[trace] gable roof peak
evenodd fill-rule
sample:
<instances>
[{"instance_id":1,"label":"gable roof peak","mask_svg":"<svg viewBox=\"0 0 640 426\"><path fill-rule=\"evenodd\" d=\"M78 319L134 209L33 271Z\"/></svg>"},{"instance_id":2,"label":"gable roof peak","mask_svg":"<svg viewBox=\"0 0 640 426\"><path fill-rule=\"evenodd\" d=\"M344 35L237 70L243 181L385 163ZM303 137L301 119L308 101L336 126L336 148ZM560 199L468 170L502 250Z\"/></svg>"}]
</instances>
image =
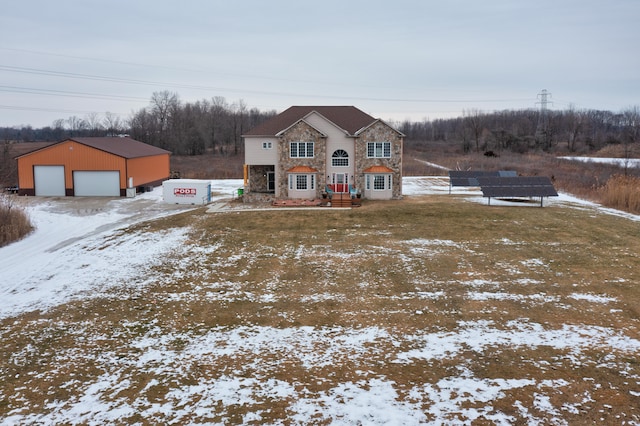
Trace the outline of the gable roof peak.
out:
<instances>
[{"instance_id":1,"label":"gable roof peak","mask_svg":"<svg viewBox=\"0 0 640 426\"><path fill-rule=\"evenodd\" d=\"M381 119L377 119L365 126L360 129L357 130L354 135L357 136L359 135L363 132L377 123L380 123L388 127L398 134L399 136L403 137L407 136L401 132Z\"/></svg>"},{"instance_id":2,"label":"gable roof peak","mask_svg":"<svg viewBox=\"0 0 640 426\"><path fill-rule=\"evenodd\" d=\"M351 135L375 121L375 118L353 106L291 106L281 113L252 129L243 136L274 136L283 130L312 113L316 112L329 121L346 132Z\"/></svg>"},{"instance_id":3,"label":"gable roof peak","mask_svg":"<svg viewBox=\"0 0 640 426\"><path fill-rule=\"evenodd\" d=\"M327 138L327 135L305 120L306 116L296 121L287 127L281 130L277 133L276 132L275 136L279 136L281 135L296 125L300 123L303 123L319 133L323 137Z\"/></svg>"}]
</instances>

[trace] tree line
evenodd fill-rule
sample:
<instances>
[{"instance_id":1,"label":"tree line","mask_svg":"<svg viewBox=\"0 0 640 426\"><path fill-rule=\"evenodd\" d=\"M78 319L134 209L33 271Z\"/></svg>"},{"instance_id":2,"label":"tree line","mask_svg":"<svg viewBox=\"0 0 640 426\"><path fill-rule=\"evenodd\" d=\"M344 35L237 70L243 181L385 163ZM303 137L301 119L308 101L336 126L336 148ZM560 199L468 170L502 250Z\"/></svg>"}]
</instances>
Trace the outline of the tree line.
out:
<instances>
[{"instance_id":1,"label":"tree line","mask_svg":"<svg viewBox=\"0 0 640 426\"><path fill-rule=\"evenodd\" d=\"M223 97L215 97L194 102L182 102L177 93L162 91L153 93L148 106L132 113L128 119L123 119L115 114L107 113L103 116L91 114L84 117L72 116L66 119L55 120L52 125L35 129L29 126L0 128L0 136L4 142L59 141L71 137L83 137L112 136L126 134L137 140L166 149L177 155L199 155L207 152L223 155L236 155L243 151L241 140L242 134L255 126L276 115L276 111L261 111L256 108L248 108L245 102L241 100L230 103Z\"/></svg>"},{"instance_id":2,"label":"tree line","mask_svg":"<svg viewBox=\"0 0 640 426\"><path fill-rule=\"evenodd\" d=\"M597 110L578 110L572 107L564 110L533 109L486 112L479 110L466 110L457 118L395 122L389 123L405 134L407 140L415 142L444 141L460 145L464 152L511 151L518 152L559 150L578 153L598 150L608 144L631 144L640 140L640 108L636 106L617 113ZM134 113L126 120L109 113L102 117L97 114L91 114L82 118L75 116L54 121L53 125L38 129L29 127L0 129L4 141L58 141L70 137L128 134L133 138L168 150L177 155L199 155L206 152L221 155L236 155L243 152L242 134L275 115L276 111L261 111L256 108L249 108L243 100L230 103L223 97L215 97L194 102L182 102L177 93L162 91L153 93L148 106Z\"/></svg>"},{"instance_id":3,"label":"tree line","mask_svg":"<svg viewBox=\"0 0 640 426\"><path fill-rule=\"evenodd\" d=\"M490 112L475 110L464 111L461 117L447 119L425 120L419 122L405 121L397 124L397 128L406 135L406 140L419 141L449 141L460 144L464 152L479 151L499 152L504 150L522 153L533 151L544 151L549 152L559 150L575 153L596 151L609 144L619 144L628 146L640 140L640 108L635 106L618 113L598 110L578 110L571 108L564 110L509 110Z\"/></svg>"},{"instance_id":4,"label":"tree line","mask_svg":"<svg viewBox=\"0 0 640 426\"><path fill-rule=\"evenodd\" d=\"M208 152L224 155L236 155L243 151L242 136L245 132L277 114L275 111L263 112L255 108L248 108L243 100L230 104L222 97L214 97L209 100L203 100L192 103L181 103L177 94L164 91L153 93L149 107L142 109L133 115L129 123L129 134L135 139L169 150L178 155L198 155Z\"/></svg>"}]
</instances>

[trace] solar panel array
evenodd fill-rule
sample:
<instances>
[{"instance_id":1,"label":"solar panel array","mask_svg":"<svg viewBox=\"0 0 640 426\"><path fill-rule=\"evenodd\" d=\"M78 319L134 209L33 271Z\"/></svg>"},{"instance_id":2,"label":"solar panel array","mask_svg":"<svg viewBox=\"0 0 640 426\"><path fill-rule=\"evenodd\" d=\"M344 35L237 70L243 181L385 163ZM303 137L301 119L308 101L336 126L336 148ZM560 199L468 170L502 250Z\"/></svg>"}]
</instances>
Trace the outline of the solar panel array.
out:
<instances>
[{"instance_id":1,"label":"solar panel array","mask_svg":"<svg viewBox=\"0 0 640 426\"><path fill-rule=\"evenodd\" d=\"M513 177L517 176L517 172L513 171L457 171L451 170L449 172L450 182L450 186L454 187L475 187L480 186L478 178L485 177L506 177L510 176Z\"/></svg>"},{"instance_id":2,"label":"solar panel array","mask_svg":"<svg viewBox=\"0 0 640 426\"><path fill-rule=\"evenodd\" d=\"M516 171L459 171L449 170L450 184L449 192L451 193L451 187L480 187L484 197L488 198L490 203L491 198L507 198L540 197L540 203L542 207L543 197L558 196L558 194L549 178L540 176L530 177L518 176Z\"/></svg>"},{"instance_id":3,"label":"solar panel array","mask_svg":"<svg viewBox=\"0 0 640 426\"><path fill-rule=\"evenodd\" d=\"M547 177L535 176L537 177L482 177L478 178L479 183L484 197L497 197L501 198L520 197L539 197L558 196L558 194L549 178Z\"/></svg>"}]
</instances>

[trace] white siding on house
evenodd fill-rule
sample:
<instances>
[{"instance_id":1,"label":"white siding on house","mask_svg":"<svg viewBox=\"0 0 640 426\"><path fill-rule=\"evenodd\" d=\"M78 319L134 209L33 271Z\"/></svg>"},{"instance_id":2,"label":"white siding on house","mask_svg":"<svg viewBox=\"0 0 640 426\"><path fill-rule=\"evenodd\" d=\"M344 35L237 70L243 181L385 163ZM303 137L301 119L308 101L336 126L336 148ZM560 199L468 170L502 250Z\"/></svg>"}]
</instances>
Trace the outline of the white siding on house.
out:
<instances>
[{"instance_id":1,"label":"white siding on house","mask_svg":"<svg viewBox=\"0 0 640 426\"><path fill-rule=\"evenodd\" d=\"M355 148L354 139L346 136L345 132L328 121L323 117L318 114L311 114L304 119L327 136L326 141L327 145L326 150L326 159L325 159L327 175L323 177L327 181L327 176L331 176L335 173L346 173L350 176L354 176L355 158ZM346 151L349 157L349 167L333 167L331 159L334 152L339 149ZM331 182L324 182L325 184Z\"/></svg>"},{"instance_id":2,"label":"white siding on house","mask_svg":"<svg viewBox=\"0 0 640 426\"><path fill-rule=\"evenodd\" d=\"M392 174L368 173L365 176L365 180L364 197L370 199L391 199L393 195L392 187L393 189L393 178Z\"/></svg>"},{"instance_id":3,"label":"white siding on house","mask_svg":"<svg viewBox=\"0 0 640 426\"><path fill-rule=\"evenodd\" d=\"M311 199L315 198L316 193L317 179L316 174L296 174L292 173L288 175L288 186L289 198L300 199Z\"/></svg>"},{"instance_id":4,"label":"white siding on house","mask_svg":"<svg viewBox=\"0 0 640 426\"><path fill-rule=\"evenodd\" d=\"M271 137L245 137L245 164L256 165L274 165L277 163L278 155L278 151L277 147L278 139ZM268 147L270 142L270 148Z\"/></svg>"}]
</instances>

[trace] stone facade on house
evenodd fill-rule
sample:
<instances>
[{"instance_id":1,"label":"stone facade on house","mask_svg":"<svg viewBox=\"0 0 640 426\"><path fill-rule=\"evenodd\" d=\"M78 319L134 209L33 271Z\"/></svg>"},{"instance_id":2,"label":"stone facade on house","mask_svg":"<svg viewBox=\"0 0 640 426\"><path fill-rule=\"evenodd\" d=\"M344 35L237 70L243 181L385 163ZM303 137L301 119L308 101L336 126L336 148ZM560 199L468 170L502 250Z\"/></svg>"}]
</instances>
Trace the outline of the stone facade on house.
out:
<instances>
[{"instance_id":1,"label":"stone facade on house","mask_svg":"<svg viewBox=\"0 0 640 426\"><path fill-rule=\"evenodd\" d=\"M285 131L280 137L278 145L279 171L282 175L286 175L287 171L297 166L306 166L311 168L317 170L317 179L321 181L316 183L316 196L319 197L324 186L322 178L325 173L326 141L326 137L319 131L303 121L301 121ZM314 142L314 158L291 158L290 142ZM277 184L280 190L280 194L286 194L285 199L288 195L288 179L279 179Z\"/></svg>"},{"instance_id":2,"label":"stone facade on house","mask_svg":"<svg viewBox=\"0 0 640 426\"><path fill-rule=\"evenodd\" d=\"M327 192L342 192L348 195L374 199L398 199L402 197L402 149L404 135L383 121L375 118L352 106L293 106L243 135L245 146L245 187L243 200L254 200L322 197ZM313 150L292 156L291 145L298 149L311 141Z\"/></svg>"},{"instance_id":3,"label":"stone facade on house","mask_svg":"<svg viewBox=\"0 0 640 426\"><path fill-rule=\"evenodd\" d=\"M373 166L385 166L393 171L393 188L392 186L393 199L400 199L402 196L402 165L403 137L397 131L380 121L378 121L359 134L356 142L356 170L363 171ZM391 158L368 158L367 153L367 142L380 142L385 141L391 142ZM364 173L361 172L356 175L358 180L357 185L364 188Z\"/></svg>"},{"instance_id":4,"label":"stone facade on house","mask_svg":"<svg viewBox=\"0 0 640 426\"><path fill-rule=\"evenodd\" d=\"M272 166L257 165L253 169L252 178L249 183L248 192L254 192L262 188L266 188L268 182L267 173L274 170Z\"/></svg>"}]
</instances>

